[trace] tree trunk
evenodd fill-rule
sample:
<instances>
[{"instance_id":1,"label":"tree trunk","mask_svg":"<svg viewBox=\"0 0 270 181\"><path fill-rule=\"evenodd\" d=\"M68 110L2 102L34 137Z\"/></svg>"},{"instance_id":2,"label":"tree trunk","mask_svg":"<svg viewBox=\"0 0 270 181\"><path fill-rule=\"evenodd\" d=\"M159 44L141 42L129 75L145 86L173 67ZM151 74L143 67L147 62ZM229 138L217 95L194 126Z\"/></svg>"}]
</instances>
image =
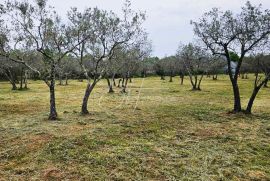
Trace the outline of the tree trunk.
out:
<instances>
[{"instance_id":1,"label":"tree trunk","mask_svg":"<svg viewBox=\"0 0 270 181\"><path fill-rule=\"evenodd\" d=\"M248 114L251 114L252 109L254 102L255 99L258 93L262 87L268 80L267 76L258 86L258 75L257 73L255 81L254 86L253 92L248 103L248 105L245 112Z\"/></svg>"},{"instance_id":2,"label":"tree trunk","mask_svg":"<svg viewBox=\"0 0 270 181\"><path fill-rule=\"evenodd\" d=\"M112 80L113 80L113 85L116 86L115 75L114 73Z\"/></svg>"},{"instance_id":3,"label":"tree trunk","mask_svg":"<svg viewBox=\"0 0 270 181\"><path fill-rule=\"evenodd\" d=\"M109 93L114 93L113 86L111 83L109 78L105 78L107 79L107 83L109 88Z\"/></svg>"},{"instance_id":4,"label":"tree trunk","mask_svg":"<svg viewBox=\"0 0 270 181\"><path fill-rule=\"evenodd\" d=\"M226 51L227 55L226 55L228 71L229 77L233 88L234 100L234 106L233 113L237 113L242 112L241 101L240 93L238 85L238 79L241 66L242 62L242 59L240 59L238 60L237 69L236 67L235 72L232 71L230 55L229 57L228 53L229 55L227 48Z\"/></svg>"},{"instance_id":5,"label":"tree trunk","mask_svg":"<svg viewBox=\"0 0 270 181\"><path fill-rule=\"evenodd\" d=\"M204 75L202 74L200 79L198 83L197 90L201 91L201 86L200 88L202 80Z\"/></svg>"},{"instance_id":6,"label":"tree trunk","mask_svg":"<svg viewBox=\"0 0 270 181\"><path fill-rule=\"evenodd\" d=\"M87 87L85 91L85 94L83 100L81 114L85 114L83 115L88 114L89 114L88 107L88 102L91 91L91 84L89 83L88 82Z\"/></svg>"},{"instance_id":7,"label":"tree trunk","mask_svg":"<svg viewBox=\"0 0 270 181\"><path fill-rule=\"evenodd\" d=\"M55 101L55 81L53 80L51 80L50 87L49 86L50 92L50 111L49 120L56 120L57 118L56 104Z\"/></svg>"},{"instance_id":8,"label":"tree trunk","mask_svg":"<svg viewBox=\"0 0 270 181\"><path fill-rule=\"evenodd\" d=\"M161 80L165 80L165 79L164 75L161 75Z\"/></svg>"},{"instance_id":9,"label":"tree trunk","mask_svg":"<svg viewBox=\"0 0 270 181\"><path fill-rule=\"evenodd\" d=\"M216 74L217 75L213 75L213 80L217 80L218 79L218 75Z\"/></svg>"},{"instance_id":10,"label":"tree trunk","mask_svg":"<svg viewBox=\"0 0 270 181\"><path fill-rule=\"evenodd\" d=\"M259 88L255 87L257 88L254 88L252 95L249 100L248 105L246 109L246 113L248 114L251 114L251 112L253 105L255 99L259 91Z\"/></svg>"},{"instance_id":11,"label":"tree trunk","mask_svg":"<svg viewBox=\"0 0 270 181\"><path fill-rule=\"evenodd\" d=\"M270 80L266 80L264 84L264 88L268 88L268 81Z\"/></svg>"},{"instance_id":12,"label":"tree trunk","mask_svg":"<svg viewBox=\"0 0 270 181\"><path fill-rule=\"evenodd\" d=\"M24 82L24 88L27 89L28 89L28 75L27 71L25 71Z\"/></svg>"},{"instance_id":13,"label":"tree trunk","mask_svg":"<svg viewBox=\"0 0 270 181\"><path fill-rule=\"evenodd\" d=\"M12 90L17 90L17 88L16 83L12 81L11 83L12 85Z\"/></svg>"},{"instance_id":14,"label":"tree trunk","mask_svg":"<svg viewBox=\"0 0 270 181\"><path fill-rule=\"evenodd\" d=\"M254 103L254 101L259 91L262 86L260 86L255 88L254 89L252 95L249 100L248 105L245 112L248 114L251 114L253 105Z\"/></svg>"},{"instance_id":15,"label":"tree trunk","mask_svg":"<svg viewBox=\"0 0 270 181\"><path fill-rule=\"evenodd\" d=\"M126 90L128 82L128 78L126 78L124 82L125 82L122 90L123 93L126 93Z\"/></svg>"},{"instance_id":16,"label":"tree trunk","mask_svg":"<svg viewBox=\"0 0 270 181\"><path fill-rule=\"evenodd\" d=\"M190 73L189 75L190 81L192 86L192 90L195 90L196 88L196 84L194 84L193 77Z\"/></svg>"},{"instance_id":17,"label":"tree trunk","mask_svg":"<svg viewBox=\"0 0 270 181\"><path fill-rule=\"evenodd\" d=\"M5 69L5 74L7 78L11 84L12 86L12 90L17 90L16 82L10 70L8 69L9 68Z\"/></svg>"},{"instance_id":18,"label":"tree trunk","mask_svg":"<svg viewBox=\"0 0 270 181\"><path fill-rule=\"evenodd\" d=\"M91 83L88 83L86 88L85 93L82 104L81 110L81 114L85 115L88 114L89 114L88 107L88 101L91 93L97 82L95 80L91 86Z\"/></svg>"},{"instance_id":19,"label":"tree trunk","mask_svg":"<svg viewBox=\"0 0 270 181\"><path fill-rule=\"evenodd\" d=\"M232 82L234 97L234 110L232 110L236 113L241 112L242 110L241 104L241 100L239 88L237 82L237 80L233 80Z\"/></svg>"},{"instance_id":20,"label":"tree trunk","mask_svg":"<svg viewBox=\"0 0 270 181\"><path fill-rule=\"evenodd\" d=\"M60 74L59 77L59 85L63 85L62 74Z\"/></svg>"},{"instance_id":21,"label":"tree trunk","mask_svg":"<svg viewBox=\"0 0 270 181\"><path fill-rule=\"evenodd\" d=\"M183 85L184 79L184 75L180 75L181 82L179 83L182 85Z\"/></svg>"},{"instance_id":22,"label":"tree trunk","mask_svg":"<svg viewBox=\"0 0 270 181\"><path fill-rule=\"evenodd\" d=\"M146 78L147 76L147 72L145 70L143 73L143 78Z\"/></svg>"},{"instance_id":23,"label":"tree trunk","mask_svg":"<svg viewBox=\"0 0 270 181\"><path fill-rule=\"evenodd\" d=\"M20 90L24 89L23 88L23 84L24 74L24 70L25 69L21 68L20 82Z\"/></svg>"},{"instance_id":24,"label":"tree trunk","mask_svg":"<svg viewBox=\"0 0 270 181\"><path fill-rule=\"evenodd\" d=\"M65 78L65 85L68 85L68 75L66 73Z\"/></svg>"},{"instance_id":25,"label":"tree trunk","mask_svg":"<svg viewBox=\"0 0 270 181\"><path fill-rule=\"evenodd\" d=\"M109 93L114 93L113 86L111 84L109 88Z\"/></svg>"},{"instance_id":26,"label":"tree trunk","mask_svg":"<svg viewBox=\"0 0 270 181\"><path fill-rule=\"evenodd\" d=\"M122 79L119 79L118 84L119 89L121 84Z\"/></svg>"},{"instance_id":27,"label":"tree trunk","mask_svg":"<svg viewBox=\"0 0 270 181\"><path fill-rule=\"evenodd\" d=\"M197 85L193 83L192 86L192 90L195 91L197 90Z\"/></svg>"},{"instance_id":28,"label":"tree trunk","mask_svg":"<svg viewBox=\"0 0 270 181\"><path fill-rule=\"evenodd\" d=\"M197 88L198 79L196 74L194 77L195 81L194 83L193 79L192 74L190 77L192 86L192 90L195 91L199 90Z\"/></svg>"},{"instance_id":29,"label":"tree trunk","mask_svg":"<svg viewBox=\"0 0 270 181\"><path fill-rule=\"evenodd\" d=\"M171 74L169 82L173 82L173 78Z\"/></svg>"},{"instance_id":30,"label":"tree trunk","mask_svg":"<svg viewBox=\"0 0 270 181\"><path fill-rule=\"evenodd\" d=\"M49 120L56 120L57 118L56 104L55 101L55 65L52 65L51 68L51 72L49 90L50 88L50 109Z\"/></svg>"},{"instance_id":31,"label":"tree trunk","mask_svg":"<svg viewBox=\"0 0 270 181\"><path fill-rule=\"evenodd\" d=\"M129 78L129 83L132 83L132 78Z\"/></svg>"},{"instance_id":32,"label":"tree trunk","mask_svg":"<svg viewBox=\"0 0 270 181\"><path fill-rule=\"evenodd\" d=\"M191 84L192 86L192 90L195 91L200 91L201 90L200 86L204 75L202 74L199 80L198 79L198 75L194 75L194 80L196 81L193 81L193 75L190 73L189 75Z\"/></svg>"},{"instance_id":33,"label":"tree trunk","mask_svg":"<svg viewBox=\"0 0 270 181\"><path fill-rule=\"evenodd\" d=\"M125 87L125 84L126 78L123 78L122 81L122 87Z\"/></svg>"}]
</instances>

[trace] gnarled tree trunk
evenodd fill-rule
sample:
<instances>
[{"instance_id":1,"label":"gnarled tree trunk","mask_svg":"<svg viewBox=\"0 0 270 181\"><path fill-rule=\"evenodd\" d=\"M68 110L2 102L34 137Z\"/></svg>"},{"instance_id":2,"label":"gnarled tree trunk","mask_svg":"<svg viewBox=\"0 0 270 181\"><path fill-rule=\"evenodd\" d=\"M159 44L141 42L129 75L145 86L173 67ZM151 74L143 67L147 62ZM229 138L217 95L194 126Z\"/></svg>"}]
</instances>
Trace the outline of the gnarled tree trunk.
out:
<instances>
[{"instance_id":1,"label":"gnarled tree trunk","mask_svg":"<svg viewBox=\"0 0 270 181\"><path fill-rule=\"evenodd\" d=\"M202 80L204 76L204 75L203 73L199 79L198 75L194 75L194 79L193 81L193 76L190 72L189 74L190 81L191 83L193 92L194 91L201 91L201 88L200 88Z\"/></svg>"},{"instance_id":2,"label":"gnarled tree trunk","mask_svg":"<svg viewBox=\"0 0 270 181\"><path fill-rule=\"evenodd\" d=\"M11 84L12 86L12 90L17 90L16 80L15 79L13 75L12 74L12 73L9 68L6 68L5 70L5 74L7 78Z\"/></svg>"},{"instance_id":3,"label":"gnarled tree trunk","mask_svg":"<svg viewBox=\"0 0 270 181\"><path fill-rule=\"evenodd\" d=\"M254 88L252 95L249 100L248 105L246 109L246 113L249 114L251 114L252 109L254 101L260 89L261 88L255 87L257 88Z\"/></svg>"},{"instance_id":4,"label":"gnarled tree trunk","mask_svg":"<svg viewBox=\"0 0 270 181\"><path fill-rule=\"evenodd\" d=\"M226 48L227 56L226 54L227 62L227 66L230 80L233 88L234 100L234 106L233 113L237 113L242 112L241 100L240 93L238 85L238 79L243 57L238 60L238 63L234 73L232 70L231 63L232 62L229 55L228 51Z\"/></svg>"},{"instance_id":5,"label":"gnarled tree trunk","mask_svg":"<svg viewBox=\"0 0 270 181\"><path fill-rule=\"evenodd\" d=\"M111 83L109 78L106 78L109 90L109 93L114 93L113 87L113 83Z\"/></svg>"},{"instance_id":6,"label":"gnarled tree trunk","mask_svg":"<svg viewBox=\"0 0 270 181\"><path fill-rule=\"evenodd\" d=\"M241 101L240 93L238 85L237 80L232 80L231 82L232 84L234 96L234 108L233 112L238 113L238 112L242 112Z\"/></svg>"},{"instance_id":7,"label":"gnarled tree trunk","mask_svg":"<svg viewBox=\"0 0 270 181\"><path fill-rule=\"evenodd\" d=\"M88 114L89 114L88 107L88 102L90 95L94 88L97 82L95 79L94 82L91 84L89 81L86 88L85 93L82 104L81 110L81 114L85 115Z\"/></svg>"},{"instance_id":8,"label":"gnarled tree trunk","mask_svg":"<svg viewBox=\"0 0 270 181\"><path fill-rule=\"evenodd\" d=\"M267 81L269 80L267 76L259 85L258 81L259 82L258 78L258 74L257 73L256 78L254 83L254 87L253 92L250 98L245 112L248 114L252 114L251 113L254 101L256 97L260 90Z\"/></svg>"}]
</instances>

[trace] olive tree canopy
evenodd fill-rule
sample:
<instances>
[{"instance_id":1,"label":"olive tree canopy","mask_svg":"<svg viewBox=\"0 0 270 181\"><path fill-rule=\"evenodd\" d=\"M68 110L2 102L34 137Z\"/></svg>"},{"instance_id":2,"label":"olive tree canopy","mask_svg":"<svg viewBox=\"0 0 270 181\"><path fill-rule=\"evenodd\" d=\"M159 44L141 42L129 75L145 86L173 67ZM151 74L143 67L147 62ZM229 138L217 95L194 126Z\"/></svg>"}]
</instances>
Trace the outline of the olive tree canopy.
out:
<instances>
[{"instance_id":1,"label":"olive tree canopy","mask_svg":"<svg viewBox=\"0 0 270 181\"><path fill-rule=\"evenodd\" d=\"M268 43L269 43L270 27L270 9L263 10L261 5L257 6L254 6L248 1L242 9L239 14L235 14L230 11L226 11L224 12L216 8L213 9L209 12L205 13L199 21L195 22L191 22L194 26L194 31L196 35L200 38L208 49L215 55L220 55L226 57L228 69L229 76L232 84L234 95L234 108L233 112L241 112L242 110L239 87L238 86L238 77L244 57L250 53L253 50ZM231 51L239 56L234 74L231 70L232 62ZM270 77L266 77L267 80Z\"/></svg>"}]
</instances>

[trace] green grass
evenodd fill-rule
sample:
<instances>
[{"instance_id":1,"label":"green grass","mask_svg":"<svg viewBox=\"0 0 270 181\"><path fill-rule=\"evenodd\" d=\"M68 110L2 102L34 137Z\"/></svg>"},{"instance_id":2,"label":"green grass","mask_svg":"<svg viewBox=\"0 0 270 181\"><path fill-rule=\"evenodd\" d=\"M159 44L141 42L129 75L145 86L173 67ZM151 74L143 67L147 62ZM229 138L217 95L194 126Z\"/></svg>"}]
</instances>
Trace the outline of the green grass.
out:
<instances>
[{"instance_id":1,"label":"green grass","mask_svg":"<svg viewBox=\"0 0 270 181\"><path fill-rule=\"evenodd\" d=\"M178 85L180 81L177 77L172 84L159 78L134 79L130 85L128 94L121 94L120 89L115 88L116 94L107 94L106 81L100 82L94 91L89 102L90 115L84 117L79 114L86 83L71 80L69 86L56 86L57 110L61 120L53 122L47 120L49 97L48 89L42 81L30 81L29 90L25 91L11 91L8 82L0 82L0 180L229 180L270 180L270 89L262 89L255 103L253 116L227 114L233 103L231 87L229 81L226 76L221 76L217 82L210 79L203 79L201 92L190 91L191 87L187 78L183 86ZM249 80L239 80L242 96L243 105L246 105L252 89L253 78L251 74Z\"/></svg>"}]
</instances>

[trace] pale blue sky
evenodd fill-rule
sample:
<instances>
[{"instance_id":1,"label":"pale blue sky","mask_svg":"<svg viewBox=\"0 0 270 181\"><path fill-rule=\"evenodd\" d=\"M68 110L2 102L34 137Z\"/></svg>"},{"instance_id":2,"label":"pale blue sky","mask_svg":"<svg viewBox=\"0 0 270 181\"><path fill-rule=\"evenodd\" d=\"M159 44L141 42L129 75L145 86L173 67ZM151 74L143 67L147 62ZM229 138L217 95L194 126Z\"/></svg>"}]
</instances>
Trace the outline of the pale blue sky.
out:
<instances>
[{"instance_id":1,"label":"pale blue sky","mask_svg":"<svg viewBox=\"0 0 270 181\"><path fill-rule=\"evenodd\" d=\"M192 27L190 24L190 20L196 20L205 12L210 10L214 7L218 7L224 10L230 9L235 12L239 11L241 6L245 4L246 0L131 0L133 9L138 10L145 10L148 17L144 25L148 32L153 44L153 55L161 57L168 55L174 54L178 46L179 42L187 43L193 40L194 37ZM49 4L54 6L60 14L64 15L71 6L75 6L83 10L86 7L93 7L97 6L103 9L112 10L119 14L124 0L49 0ZM264 8L270 9L270 0L249 0L254 4L262 4Z\"/></svg>"}]
</instances>

